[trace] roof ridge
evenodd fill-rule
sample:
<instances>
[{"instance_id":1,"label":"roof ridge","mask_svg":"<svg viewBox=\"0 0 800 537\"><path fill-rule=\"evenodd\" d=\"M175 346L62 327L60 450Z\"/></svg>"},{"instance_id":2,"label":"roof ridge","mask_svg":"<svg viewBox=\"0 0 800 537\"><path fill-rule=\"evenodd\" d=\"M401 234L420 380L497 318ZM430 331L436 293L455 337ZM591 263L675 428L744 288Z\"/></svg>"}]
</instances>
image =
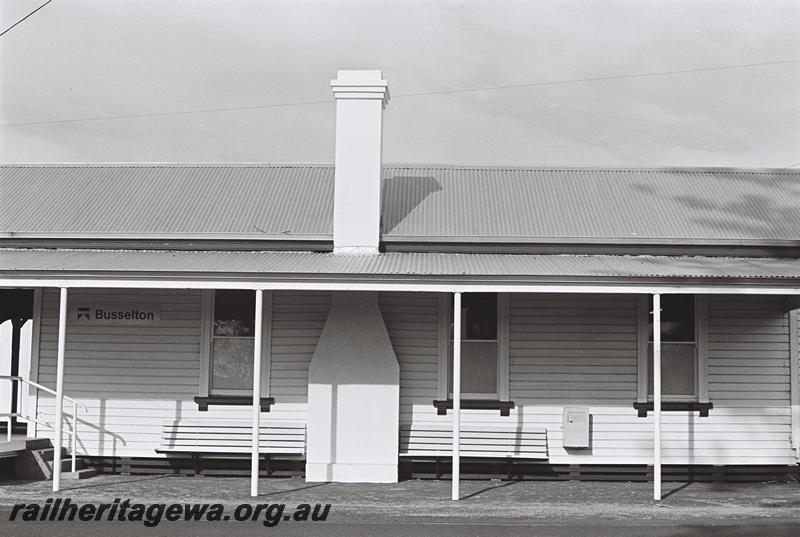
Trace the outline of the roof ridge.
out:
<instances>
[{"instance_id":1,"label":"roof ridge","mask_svg":"<svg viewBox=\"0 0 800 537\"><path fill-rule=\"evenodd\" d=\"M301 168L332 167L333 163L314 162L298 163L258 162L18 162L14 163L1 163L0 168L19 168L23 167L38 168L100 168L107 167L154 168L194 168L217 167L223 168L228 167L264 167L279 168L286 167Z\"/></svg>"},{"instance_id":2,"label":"roof ridge","mask_svg":"<svg viewBox=\"0 0 800 537\"><path fill-rule=\"evenodd\" d=\"M635 173L680 173L773 174L777 173L791 175L800 174L800 170L795 168L696 166L563 166L517 165L454 164L430 163L383 163L383 169L411 169L416 170L427 169L462 170L564 172L591 173L598 172ZM0 168L175 168L333 168L335 163L315 162L294 163L290 162L38 162L0 163Z\"/></svg>"}]
</instances>

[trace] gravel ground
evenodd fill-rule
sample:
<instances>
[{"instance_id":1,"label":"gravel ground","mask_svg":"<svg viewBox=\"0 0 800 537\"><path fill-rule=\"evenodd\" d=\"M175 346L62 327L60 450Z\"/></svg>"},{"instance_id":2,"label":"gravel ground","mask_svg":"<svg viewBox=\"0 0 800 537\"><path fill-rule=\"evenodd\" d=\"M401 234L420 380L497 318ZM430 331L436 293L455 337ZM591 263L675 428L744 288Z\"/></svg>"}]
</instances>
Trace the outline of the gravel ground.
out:
<instances>
[{"instance_id":1,"label":"gravel ground","mask_svg":"<svg viewBox=\"0 0 800 537\"><path fill-rule=\"evenodd\" d=\"M450 481L412 480L394 484L307 483L299 478L261 479L259 498L249 497L249 479L243 478L103 475L81 482L63 481L62 492L51 493L49 482L0 481L0 509L5 512L11 504L27 502L42 502L49 497L69 497L75 502L107 503L118 497L142 503L221 503L229 507L244 503L283 503L292 506L302 503L332 503L331 520L378 517L383 520L416 518L424 519L455 518L469 520L482 519L528 519L615 520L704 522L710 520L730 521L753 519L800 520L800 483L782 483L714 484L710 483L666 483L663 489L665 498L660 502L652 501L652 483L598 482L497 481L462 481L462 501L450 501Z\"/></svg>"}]
</instances>

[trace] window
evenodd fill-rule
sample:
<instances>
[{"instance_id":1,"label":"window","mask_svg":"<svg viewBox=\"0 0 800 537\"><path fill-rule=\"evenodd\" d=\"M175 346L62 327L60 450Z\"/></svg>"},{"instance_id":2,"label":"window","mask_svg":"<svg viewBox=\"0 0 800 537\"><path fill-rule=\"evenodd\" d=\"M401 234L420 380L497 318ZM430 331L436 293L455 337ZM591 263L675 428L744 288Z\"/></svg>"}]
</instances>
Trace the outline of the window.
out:
<instances>
[{"instance_id":1,"label":"window","mask_svg":"<svg viewBox=\"0 0 800 537\"><path fill-rule=\"evenodd\" d=\"M461 301L461 390L463 399L508 400L508 302L507 295L494 293L463 293ZM440 300L439 396L439 400L451 399L453 382L452 371L453 343L453 295L443 295Z\"/></svg>"},{"instance_id":2,"label":"window","mask_svg":"<svg viewBox=\"0 0 800 537\"><path fill-rule=\"evenodd\" d=\"M252 394L254 341L255 331L255 292L243 290L218 290L207 292L204 298L204 324L203 367L201 371L200 396L218 395L245 396ZM267 396L269 370L268 365L269 348L268 344L270 316L268 310L271 303L271 295L265 291L262 338L262 379L261 392L263 397Z\"/></svg>"},{"instance_id":3,"label":"window","mask_svg":"<svg viewBox=\"0 0 800 537\"><path fill-rule=\"evenodd\" d=\"M706 374L707 362L705 347L706 301L704 296L663 294L661 298L661 332L662 400L682 402L708 402ZM644 402L653 400L653 333L652 296L641 296L639 304L639 378L638 401Z\"/></svg>"}]
</instances>

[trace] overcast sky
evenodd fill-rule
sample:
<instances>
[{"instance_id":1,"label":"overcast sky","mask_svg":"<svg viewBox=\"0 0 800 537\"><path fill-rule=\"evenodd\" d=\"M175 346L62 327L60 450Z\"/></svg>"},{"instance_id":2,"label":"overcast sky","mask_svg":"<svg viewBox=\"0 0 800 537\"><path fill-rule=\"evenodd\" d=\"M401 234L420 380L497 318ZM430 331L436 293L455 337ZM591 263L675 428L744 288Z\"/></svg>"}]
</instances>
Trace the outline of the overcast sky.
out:
<instances>
[{"instance_id":1,"label":"overcast sky","mask_svg":"<svg viewBox=\"0 0 800 537\"><path fill-rule=\"evenodd\" d=\"M384 160L388 162L553 165L712 166L800 167L800 1L783 1L505 1L306 1L54 0L0 38L0 162L95 161L201 161L332 162L335 114L329 84L339 68L379 68L389 82L392 98L385 112ZM0 25L3 31L46 0L0 0Z\"/></svg>"}]
</instances>

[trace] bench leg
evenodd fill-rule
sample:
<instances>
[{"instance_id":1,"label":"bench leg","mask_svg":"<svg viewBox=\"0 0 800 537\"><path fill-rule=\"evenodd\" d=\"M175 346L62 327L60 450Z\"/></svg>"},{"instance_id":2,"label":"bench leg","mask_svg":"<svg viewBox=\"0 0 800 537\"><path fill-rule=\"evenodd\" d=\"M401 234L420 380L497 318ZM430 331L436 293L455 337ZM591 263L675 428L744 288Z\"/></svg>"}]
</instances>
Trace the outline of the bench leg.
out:
<instances>
[{"instance_id":1,"label":"bench leg","mask_svg":"<svg viewBox=\"0 0 800 537\"><path fill-rule=\"evenodd\" d=\"M193 465L194 473L194 477L198 476L200 472L200 462L199 460L200 458L198 453L191 453Z\"/></svg>"},{"instance_id":2,"label":"bench leg","mask_svg":"<svg viewBox=\"0 0 800 537\"><path fill-rule=\"evenodd\" d=\"M442 479L441 478L440 459L439 457L436 457L435 462L435 467L436 479L438 480Z\"/></svg>"},{"instance_id":3,"label":"bench leg","mask_svg":"<svg viewBox=\"0 0 800 537\"><path fill-rule=\"evenodd\" d=\"M267 477L271 476L271 468L270 461L271 463L270 455L266 453L265 458L265 468Z\"/></svg>"}]
</instances>

